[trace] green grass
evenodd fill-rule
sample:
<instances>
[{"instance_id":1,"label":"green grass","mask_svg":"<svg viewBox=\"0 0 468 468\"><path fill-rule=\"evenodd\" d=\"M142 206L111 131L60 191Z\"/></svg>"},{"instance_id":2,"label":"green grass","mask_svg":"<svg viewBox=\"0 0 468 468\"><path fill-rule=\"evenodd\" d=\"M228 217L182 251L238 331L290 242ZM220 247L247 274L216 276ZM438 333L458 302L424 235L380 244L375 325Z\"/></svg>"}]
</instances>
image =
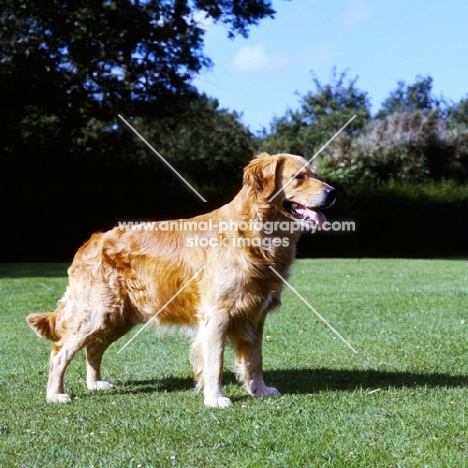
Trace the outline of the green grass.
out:
<instances>
[{"instance_id":1,"label":"green grass","mask_svg":"<svg viewBox=\"0 0 468 468\"><path fill-rule=\"evenodd\" d=\"M65 384L74 401L67 405L45 403L49 343L35 336L24 320L29 312L53 310L66 285L66 265L0 265L0 467L156 467L160 466L293 467L468 467L468 260L298 260L293 267L292 284L359 352L355 356L288 288L284 291L282 308L267 319L264 349L266 382L282 391L281 397L259 400L248 397L227 369L232 355L228 350L224 386L234 405L224 410L205 409L201 394L194 393L188 356L189 338L177 333L155 336L154 330L144 332L120 354L116 353L131 335L113 344L104 357L104 377L117 385L109 393L86 391L83 353L77 355L67 371Z\"/></svg>"}]
</instances>

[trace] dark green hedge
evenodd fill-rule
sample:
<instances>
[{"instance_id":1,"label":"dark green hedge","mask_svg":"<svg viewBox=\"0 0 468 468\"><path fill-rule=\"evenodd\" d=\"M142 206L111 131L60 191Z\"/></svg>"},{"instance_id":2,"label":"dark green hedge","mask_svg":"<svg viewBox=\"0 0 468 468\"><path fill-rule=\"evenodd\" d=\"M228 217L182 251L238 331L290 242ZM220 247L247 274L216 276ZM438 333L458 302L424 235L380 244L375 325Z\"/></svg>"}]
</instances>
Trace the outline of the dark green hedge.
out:
<instances>
[{"instance_id":1,"label":"dark green hedge","mask_svg":"<svg viewBox=\"0 0 468 468\"><path fill-rule=\"evenodd\" d=\"M175 219L189 217L212 210L232 198L233 190L226 188L223 194L212 192L206 186L200 189L209 200L207 204L201 202L193 193L166 174L158 185L155 181L155 174L148 168L136 168L132 165L110 168L91 163L80 167L63 168L60 175L41 164L25 166L22 171L14 170L21 178L0 174L0 193L2 200L2 238L4 247L0 252L0 261L70 261L78 247L94 232L109 229L120 221ZM420 257L468 256L468 185L460 185L450 182L436 182L419 185L389 183L338 188L338 197L335 206L326 211L329 221L355 221L356 232L324 232L303 235L298 247L298 256L304 257Z\"/></svg>"},{"instance_id":2,"label":"dark green hedge","mask_svg":"<svg viewBox=\"0 0 468 468\"><path fill-rule=\"evenodd\" d=\"M390 183L342 188L338 190L337 204L326 212L330 221L355 221L356 232L324 232L306 235L302 238L298 248L298 255L305 257L425 257L468 256L468 185L457 185L449 180L415 185L407 183Z\"/></svg>"}]
</instances>

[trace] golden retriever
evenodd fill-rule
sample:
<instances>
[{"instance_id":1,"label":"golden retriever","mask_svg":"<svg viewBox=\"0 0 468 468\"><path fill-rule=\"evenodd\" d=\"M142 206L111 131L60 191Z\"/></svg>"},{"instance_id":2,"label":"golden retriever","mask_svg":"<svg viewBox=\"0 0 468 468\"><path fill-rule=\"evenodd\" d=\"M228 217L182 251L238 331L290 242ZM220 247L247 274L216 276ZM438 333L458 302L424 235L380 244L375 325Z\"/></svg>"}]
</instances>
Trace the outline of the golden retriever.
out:
<instances>
[{"instance_id":1,"label":"golden retriever","mask_svg":"<svg viewBox=\"0 0 468 468\"><path fill-rule=\"evenodd\" d=\"M152 320L162 325L178 325L190 327L196 331L190 354L197 389L204 389L204 404L211 407L227 407L231 401L222 393L221 382L225 341L229 341L235 352L234 370L238 380L243 382L249 394L260 397L278 394L277 389L265 386L262 374L262 339L264 322L268 312L279 306L283 283L276 273L286 279L295 254L295 245L300 235L297 226L321 225L326 219L320 210L334 204L336 190L317 179L315 173L303 157L287 154L270 155L263 152L250 162L244 170L242 189L231 202L210 213L187 220L192 229L167 229L167 222L152 223L139 228L117 227L107 232L94 234L77 252L68 271L69 285L55 312L30 314L26 319L36 334L52 341L49 378L46 399L52 402L70 402L70 397L64 391L64 373L75 353L86 346L87 385L88 389L109 389L113 385L101 379L100 367L103 354L110 344L125 334L136 324Z\"/></svg>"}]
</instances>

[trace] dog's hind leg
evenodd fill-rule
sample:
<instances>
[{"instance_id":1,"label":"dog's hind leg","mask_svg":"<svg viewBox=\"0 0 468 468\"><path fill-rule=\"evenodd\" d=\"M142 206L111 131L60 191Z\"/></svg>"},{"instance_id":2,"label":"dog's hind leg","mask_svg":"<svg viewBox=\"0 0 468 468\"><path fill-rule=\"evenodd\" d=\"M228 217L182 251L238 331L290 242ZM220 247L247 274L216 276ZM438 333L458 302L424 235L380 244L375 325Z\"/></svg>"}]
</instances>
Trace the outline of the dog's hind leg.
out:
<instances>
[{"instance_id":1,"label":"dog's hind leg","mask_svg":"<svg viewBox=\"0 0 468 468\"><path fill-rule=\"evenodd\" d=\"M100 339L96 339L86 346L86 358L87 380L87 388L91 390L100 390L113 388L113 385L109 382L102 380L100 369L103 355L106 350L113 341L101 341Z\"/></svg>"},{"instance_id":2,"label":"dog's hind leg","mask_svg":"<svg viewBox=\"0 0 468 468\"><path fill-rule=\"evenodd\" d=\"M264 382L262 371L263 360L262 353L263 326L264 319L257 324L251 324L245 334L239 334L238 330L234 333L229 333L228 335L235 351L234 371L238 380L244 383L247 390L250 394L256 397L262 397L276 395L280 393L276 388L266 386Z\"/></svg>"},{"instance_id":3,"label":"dog's hind leg","mask_svg":"<svg viewBox=\"0 0 468 468\"><path fill-rule=\"evenodd\" d=\"M93 390L100 390L113 388L112 384L106 381L102 380L100 371L103 354L112 343L125 334L132 328L132 324L129 324L124 327L114 331L111 335L96 338L87 344L86 349L87 386L88 389Z\"/></svg>"}]
</instances>

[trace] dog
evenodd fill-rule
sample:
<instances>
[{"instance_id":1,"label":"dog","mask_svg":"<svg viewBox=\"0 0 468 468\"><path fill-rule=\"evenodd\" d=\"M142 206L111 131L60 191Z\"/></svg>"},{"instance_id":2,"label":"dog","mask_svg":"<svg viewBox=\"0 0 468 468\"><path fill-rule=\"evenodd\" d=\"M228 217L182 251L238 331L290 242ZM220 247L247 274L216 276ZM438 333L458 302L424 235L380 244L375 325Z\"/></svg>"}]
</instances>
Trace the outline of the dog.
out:
<instances>
[{"instance_id":1,"label":"dog","mask_svg":"<svg viewBox=\"0 0 468 468\"><path fill-rule=\"evenodd\" d=\"M244 384L248 393L259 398L279 394L278 389L265 386L262 373L262 338L265 319L270 311L279 307L283 285L295 255L295 246L303 229L322 225L326 219L321 210L335 203L336 193L334 188L317 179L317 174L303 157L289 154L270 155L262 152L244 168L242 188L231 202L210 213L186 220L192 230L175 229L167 230L167 221L156 222L142 229L117 227L107 232L94 234L77 252L68 271L69 281L67 289L54 312L28 314L27 322L37 335L52 341L49 376L46 397L48 402L70 402L70 396L64 392L64 373L74 354L86 347L87 389L109 389L114 386L101 378L100 368L103 354L109 346L137 324L153 321L160 325L176 325L189 327L195 330L190 356L197 390L203 389L204 403L209 407L225 407L231 404L221 387L225 343L232 345L235 354L234 371L237 379ZM283 229L290 225L295 229Z\"/></svg>"}]
</instances>

